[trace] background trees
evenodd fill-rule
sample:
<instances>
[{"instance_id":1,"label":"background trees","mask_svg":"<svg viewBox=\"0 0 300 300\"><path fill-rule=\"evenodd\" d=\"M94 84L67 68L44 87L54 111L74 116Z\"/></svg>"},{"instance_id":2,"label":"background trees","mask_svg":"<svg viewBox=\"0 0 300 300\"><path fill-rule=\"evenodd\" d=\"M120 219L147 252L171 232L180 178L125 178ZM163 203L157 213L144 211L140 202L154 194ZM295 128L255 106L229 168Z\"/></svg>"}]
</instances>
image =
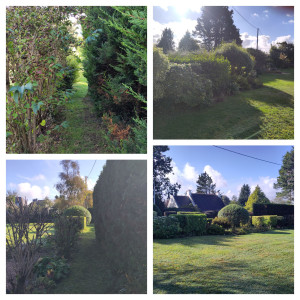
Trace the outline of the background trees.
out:
<instances>
[{"instance_id":1,"label":"background trees","mask_svg":"<svg viewBox=\"0 0 300 300\"><path fill-rule=\"evenodd\" d=\"M238 200L238 203L243 206L245 206L245 204L248 200L249 197L251 193L250 186L248 184L244 184L241 189L240 192Z\"/></svg>"},{"instance_id":2,"label":"background trees","mask_svg":"<svg viewBox=\"0 0 300 300\"><path fill-rule=\"evenodd\" d=\"M207 50L211 50L216 48L223 42L229 42L236 41L237 45L241 45L242 43L239 32L239 29L234 25L232 16L233 14L233 10L229 10L227 6L204 6L202 9L202 15L197 20L197 24L194 32L193 30L193 35L199 37Z\"/></svg>"},{"instance_id":3,"label":"background trees","mask_svg":"<svg viewBox=\"0 0 300 300\"><path fill-rule=\"evenodd\" d=\"M163 198L172 195L176 195L179 190L181 186L177 183L173 184L172 185L168 176L168 175L172 173L173 168L171 164L172 160L171 158L163 154L165 152L169 150L169 146L154 146L153 155L153 179L154 199L155 203L163 213L164 209L165 211L165 206L163 202Z\"/></svg>"},{"instance_id":4,"label":"background trees","mask_svg":"<svg viewBox=\"0 0 300 300\"><path fill-rule=\"evenodd\" d=\"M196 191L197 193L206 194L215 194L217 193L216 188L216 184L214 184L212 178L205 172L203 173L201 173L198 177L197 183L197 187Z\"/></svg>"},{"instance_id":5,"label":"background trees","mask_svg":"<svg viewBox=\"0 0 300 300\"><path fill-rule=\"evenodd\" d=\"M174 51L175 49L174 35L171 29L169 28L165 28L162 33L161 37L157 44L157 47L162 48L164 53L166 54L171 51Z\"/></svg>"},{"instance_id":6,"label":"background trees","mask_svg":"<svg viewBox=\"0 0 300 300\"><path fill-rule=\"evenodd\" d=\"M276 194L277 197L288 201L288 203L293 203L294 201L294 148L289 152L287 152L283 158L282 163L282 165L279 171L279 176L277 177L277 181L274 185L275 190L276 189L281 189L281 191Z\"/></svg>"},{"instance_id":7,"label":"background trees","mask_svg":"<svg viewBox=\"0 0 300 300\"><path fill-rule=\"evenodd\" d=\"M247 203L246 201L245 207L248 211L252 212L253 210L253 204L269 204L270 202L270 200L266 197L264 193L258 185L257 185L255 189L249 197Z\"/></svg>"},{"instance_id":8,"label":"background trees","mask_svg":"<svg viewBox=\"0 0 300 300\"><path fill-rule=\"evenodd\" d=\"M179 42L178 49L180 51L195 51L200 49L198 44L196 40L192 38L190 33L188 30Z\"/></svg>"}]
</instances>

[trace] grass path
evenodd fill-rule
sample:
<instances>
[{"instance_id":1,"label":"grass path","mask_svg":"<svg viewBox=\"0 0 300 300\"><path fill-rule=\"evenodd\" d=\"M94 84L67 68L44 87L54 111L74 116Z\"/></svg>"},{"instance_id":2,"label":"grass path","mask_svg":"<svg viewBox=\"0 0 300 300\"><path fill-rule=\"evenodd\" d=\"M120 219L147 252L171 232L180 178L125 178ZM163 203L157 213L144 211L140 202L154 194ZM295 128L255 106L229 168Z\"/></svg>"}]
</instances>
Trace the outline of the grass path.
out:
<instances>
[{"instance_id":1,"label":"grass path","mask_svg":"<svg viewBox=\"0 0 300 300\"><path fill-rule=\"evenodd\" d=\"M78 251L75 253L71 262L71 269L68 277L62 280L52 292L56 294L95 294L126 293L126 282L125 278L113 272L111 267L101 252L96 246L94 226L91 225L87 227L86 232L81 234L81 238Z\"/></svg>"},{"instance_id":2,"label":"grass path","mask_svg":"<svg viewBox=\"0 0 300 300\"><path fill-rule=\"evenodd\" d=\"M277 230L263 233L258 233L239 236L206 236L164 240L154 240L154 293L190 293L213 294L288 294L294 293L294 230Z\"/></svg>"},{"instance_id":3,"label":"grass path","mask_svg":"<svg viewBox=\"0 0 300 300\"><path fill-rule=\"evenodd\" d=\"M83 75L81 70L79 78L73 86L76 92L71 100L66 105L65 115L68 126L61 135L58 143L53 146L54 148L53 153L107 153L106 145L100 125L100 119L97 115L94 104L89 99L87 95L88 88L88 84L86 79Z\"/></svg>"},{"instance_id":4,"label":"grass path","mask_svg":"<svg viewBox=\"0 0 300 300\"><path fill-rule=\"evenodd\" d=\"M163 107L158 107L154 108L154 138L157 139L294 139L294 69L289 70L285 70L280 74L265 74L260 77L264 85L262 88L237 93L236 95L226 97L224 101L207 108L198 108L188 109L185 107L174 107L170 109L170 105Z\"/></svg>"}]
</instances>

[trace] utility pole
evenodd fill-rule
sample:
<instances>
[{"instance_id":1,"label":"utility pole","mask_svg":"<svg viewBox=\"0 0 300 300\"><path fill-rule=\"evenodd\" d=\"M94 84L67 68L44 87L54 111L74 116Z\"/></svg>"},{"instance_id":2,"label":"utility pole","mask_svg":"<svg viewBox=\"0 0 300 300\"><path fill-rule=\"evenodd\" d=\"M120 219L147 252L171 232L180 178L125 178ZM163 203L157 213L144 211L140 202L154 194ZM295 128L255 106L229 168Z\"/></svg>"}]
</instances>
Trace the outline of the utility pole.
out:
<instances>
[{"instance_id":1,"label":"utility pole","mask_svg":"<svg viewBox=\"0 0 300 300\"><path fill-rule=\"evenodd\" d=\"M259 32L259 28L257 28L257 45L256 50L258 50L258 40Z\"/></svg>"}]
</instances>

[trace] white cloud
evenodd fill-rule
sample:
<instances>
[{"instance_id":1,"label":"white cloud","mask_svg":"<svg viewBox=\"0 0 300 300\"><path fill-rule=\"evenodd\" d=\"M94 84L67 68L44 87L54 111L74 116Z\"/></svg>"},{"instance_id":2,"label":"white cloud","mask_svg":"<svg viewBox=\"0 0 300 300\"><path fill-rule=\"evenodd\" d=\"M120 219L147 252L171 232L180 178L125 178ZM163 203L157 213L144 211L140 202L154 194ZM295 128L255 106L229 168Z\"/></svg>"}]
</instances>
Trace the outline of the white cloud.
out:
<instances>
[{"instance_id":1,"label":"white cloud","mask_svg":"<svg viewBox=\"0 0 300 300\"><path fill-rule=\"evenodd\" d=\"M205 172L211 177L213 181L216 185L217 189L223 188L227 186L227 182L224 178L221 173L214 169L209 165L206 165L203 170Z\"/></svg>"},{"instance_id":2,"label":"white cloud","mask_svg":"<svg viewBox=\"0 0 300 300\"><path fill-rule=\"evenodd\" d=\"M286 35L288 36L283 36L277 37L275 41L272 41L272 45L276 45L277 43L286 42L290 43L294 41L291 39L291 35Z\"/></svg>"},{"instance_id":3,"label":"white cloud","mask_svg":"<svg viewBox=\"0 0 300 300\"><path fill-rule=\"evenodd\" d=\"M288 17L292 17L292 15L288 14L285 15Z\"/></svg>"},{"instance_id":4,"label":"white cloud","mask_svg":"<svg viewBox=\"0 0 300 300\"><path fill-rule=\"evenodd\" d=\"M254 17L258 17L260 16L256 13L253 13L252 16Z\"/></svg>"},{"instance_id":5,"label":"white cloud","mask_svg":"<svg viewBox=\"0 0 300 300\"><path fill-rule=\"evenodd\" d=\"M16 189L18 196L25 197L30 200L37 198L38 199L43 199L50 194L50 188L47 186L42 187L35 185L30 185L32 184L27 182L25 183L21 183L17 185Z\"/></svg>"},{"instance_id":6,"label":"white cloud","mask_svg":"<svg viewBox=\"0 0 300 300\"><path fill-rule=\"evenodd\" d=\"M162 6L158 6L161 8L166 11L168 11L168 6L166 5Z\"/></svg>"},{"instance_id":7,"label":"white cloud","mask_svg":"<svg viewBox=\"0 0 300 300\"><path fill-rule=\"evenodd\" d=\"M19 178L26 179L28 181L37 181L46 180L46 177L42 174L38 174L38 175L31 177L29 177L18 175Z\"/></svg>"},{"instance_id":8,"label":"white cloud","mask_svg":"<svg viewBox=\"0 0 300 300\"><path fill-rule=\"evenodd\" d=\"M289 23L294 23L294 20L292 19L287 22Z\"/></svg>"},{"instance_id":9,"label":"white cloud","mask_svg":"<svg viewBox=\"0 0 300 300\"><path fill-rule=\"evenodd\" d=\"M183 37L187 30L191 32L194 30L197 23L197 20L185 19L180 20L182 21L175 22L171 22L164 24L162 24L154 20L152 24L153 28L153 41L155 45L160 38L162 33L165 28L170 28L174 34L174 41L177 48L180 39Z\"/></svg>"},{"instance_id":10,"label":"white cloud","mask_svg":"<svg viewBox=\"0 0 300 300\"><path fill-rule=\"evenodd\" d=\"M196 179L197 181L198 175L196 171L195 168L188 163L186 163L184 167L183 174L183 176L186 180L190 181L194 181L195 183Z\"/></svg>"},{"instance_id":11,"label":"white cloud","mask_svg":"<svg viewBox=\"0 0 300 300\"><path fill-rule=\"evenodd\" d=\"M269 11L267 10L262 11L265 13L269 13Z\"/></svg>"}]
</instances>

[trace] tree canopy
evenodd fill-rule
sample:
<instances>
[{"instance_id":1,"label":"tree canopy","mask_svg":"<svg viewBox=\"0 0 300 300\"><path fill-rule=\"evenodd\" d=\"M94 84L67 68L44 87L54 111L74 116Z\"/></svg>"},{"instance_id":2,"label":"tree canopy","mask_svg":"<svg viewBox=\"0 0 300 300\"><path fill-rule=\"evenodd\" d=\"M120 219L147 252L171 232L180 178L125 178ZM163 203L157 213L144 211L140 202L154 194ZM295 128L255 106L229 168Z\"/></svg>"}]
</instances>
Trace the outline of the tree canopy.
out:
<instances>
[{"instance_id":1,"label":"tree canopy","mask_svg":"<svg viewBox=\"0 0 300 300\"><path fill-rule=\"evenodd\" d=\"M238 45L242 45L242 41L240 37L239 30L234 24L232 16L233 14L233 10L229 10L227 6L203 6L202 9L202 15L197 20L197 24L194 31L193 30L193 35L199 37L207 50L212 50L219 46L223 42L231 42L235 41Z\"/></svg>"},{"instance_id":2,"label":"tree canopy","mask_svg":"<svg viewBox=\"0 0 300 300\"><path fill-rule=\"evenodd\" d=\"M247 202L246 203L245 207L248 211L252 212L253 210L253 204L269 204L270 202L270 200L266 197L264 193L258 185L257 185L255 189L249 197Z\"/></svg>"},{"instance_id":3,"label":"tree canopy","mask_svg":"<svg viewBox=\"0 0 300 300\"><path fill-rule=\"evenodd\" d=\"M247 202L249 197L251 193L250 186L248 184L244 184L241 188L238 200L238 203L243 206L245 206L246 202Z\"/></svg>"},{"instance_id":4,"label":"tree canopy","mask_svg":"<svg viewBox=\"0 0 300 300\"><path fill-rule=\"evenodd\" d=\"M274 185L275 190L276 189L281 189L281 191L276 193L277 198L282 198L290 203L294 203L294 148L289 152L287 152L284 156L282 161L282 165L279 171L279 176L277 177L277 181Z\"/></svg>"},{"instance_id":5,"label":"tree canopy","mask_svg":"<svg viewBox=\"0 0 300 300\"><path fill-rule=\"evenodd\" d=\"M212 178L205 172L203 173L202 173L198 176L197 185L197 190L196 188L197 193L206 194L216 194L216 184L214 184Z\"/></svg>"},{"instance_id":6,"label":"tree canopy","mask_svg":"<svg viewBox=\"0 0 300 300\"><path fill-rule=\"evenodd\" d=\"M196 40L192 38L192 37L189 31L186 31L185 35L184 35L180 41L178 46L178 50L183 51L194 51L199 50L199 46Z\"/></svg>"},{"instance_id":7,"label":"tree canopy","mask_svg":"<svg viewBox=\"0 0 300 300\"><path fill-rule=\"evenodd\" d=\"M166 54L171 51L175 51L174 35L171 29L169 28L165 28L162 33L161 37L157 44L157 47L162 48L164 53Z\"/></svg>"}]
</instances>

